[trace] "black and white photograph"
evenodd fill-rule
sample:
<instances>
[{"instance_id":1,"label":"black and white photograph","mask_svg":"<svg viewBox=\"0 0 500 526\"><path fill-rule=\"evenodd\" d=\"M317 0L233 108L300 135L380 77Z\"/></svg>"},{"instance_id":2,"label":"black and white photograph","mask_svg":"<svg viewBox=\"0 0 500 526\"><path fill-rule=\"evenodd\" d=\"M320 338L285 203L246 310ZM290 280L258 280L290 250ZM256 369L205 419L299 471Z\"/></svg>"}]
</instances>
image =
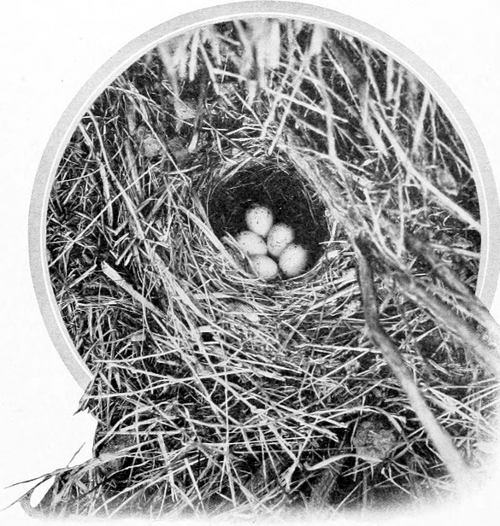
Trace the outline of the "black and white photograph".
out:
<instances>
[{"instance_id":1,"label":"black and white photograph","mask_svg":"<svg viewBox=\"0 0 500 526\"><path fill-rule=\"evenodd\" d=\"M45 470L7 481L22 488L10 504L31 519L117 519L242 521L272 523L396 517L453 504L485 490L497 471L498 399L500 368L500 326L493 305L499 270L500 213L495 179L479 136L461 103L425 62L382 32L326 8L283 2L248 2L217 7L170 24L167 19L122 52L112 65L99 71L63 116L30 183L29 253L37 314L51 338L54 356L80 393L71 410L95 423L84 449ZM49 446L42 440L36 444L41 457Z\"/></svg>"}]
</instances>

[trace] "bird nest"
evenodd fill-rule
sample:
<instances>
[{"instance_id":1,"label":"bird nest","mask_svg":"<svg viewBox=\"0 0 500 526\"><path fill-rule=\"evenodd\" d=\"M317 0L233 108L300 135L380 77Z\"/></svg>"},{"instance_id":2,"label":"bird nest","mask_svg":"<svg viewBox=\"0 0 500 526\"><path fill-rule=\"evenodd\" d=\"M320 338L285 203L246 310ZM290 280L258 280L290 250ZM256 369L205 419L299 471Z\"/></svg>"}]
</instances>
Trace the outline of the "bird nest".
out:
<instances>
[{"instance_id":1,"label":"bird nest","mask_svg":"<svg viewBox=\"0 0 500 526\"><path fill-rule=\"evenodd\" d=\"M482 469L480 444L491 438L496 388L486 342L479 350L467 339L487 317L473 296L479 261L478 206L473 177L463 145L436 101L412 74L379 51L334 30L291 21L255 19L208 26L186 34L147 53L105 89L80 122L64 154L51 193L47 226L47 246L51 281L67 330L93 376L80 405L98 420L93 460L61 471L39 509L53 513L155 515L236 510L250 515L305 506L341 510L408 502L454 490L450 473L459 480L465 466ZM313 256L306 272L297 278L265 281L252 275L231 239L242 229L246 207L254 201L271 206L278 218L292 225ZM446 450L437 447L408 385L416 385L438 428L456 443ZM391 349L405 362L398 370Z\"/></svg>"},{"instance_id":2,"label":"bird nest","mask_svg":"<svg viewBox=\"0 0 500 526\"><path fill-rule=\"evenodd\" d=\"M292 163L285 164L287 159L284 155L268 158L264 155L251 158L246 156L240 161L232 160L227 169L223 165L221 174L211 173L205 182L205 187L200 188L210 225L216 235L221 239L228 235L236 238L237 234L247 228L245 221L245 211L253 204L258 203L267 207L272 211L275 223L284 223L293 228L296 242L307 249L309 258L307 270L311 269L324 253L331 236L338 235L331 218L327 216L326 207L320 195L311 182L300 174Z\"/></svg>"}]
</instances>

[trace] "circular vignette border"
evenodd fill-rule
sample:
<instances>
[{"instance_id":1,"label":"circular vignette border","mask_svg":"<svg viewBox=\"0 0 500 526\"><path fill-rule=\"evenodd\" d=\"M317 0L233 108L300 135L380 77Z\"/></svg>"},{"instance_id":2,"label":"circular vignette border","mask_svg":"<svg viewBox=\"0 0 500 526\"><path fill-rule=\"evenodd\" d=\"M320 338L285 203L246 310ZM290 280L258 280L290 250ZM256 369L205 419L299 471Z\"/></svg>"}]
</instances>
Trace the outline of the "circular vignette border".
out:
<instances>
[{"instance_id":1,"label":"circular vignette border","mask_svg":"<svg viewBox=\"0 0 500 526\"><path fill-rule=\"evenodd\" d=\"M481 235L480 265L476 293L485 304L490 308L495 293L500 267L500 251L493 250L492 242L500 236L500 225L499 202L494 177L482 142L472 122L459 101L451 90L430 66L402 44L377 28L352 17L329 9L301 3L277 1L248 1L215 6L187 13L162 23L137 37L122 48L95 72L80 90L63 113L50 137L41 159L34 183L29 210L29 254L31 274L35 292L43 318L51 339L66 366L83 390L91 380L91 373L81 357L76 350L61 316L51 284L46 254L46 230L48 201L57 170L65 148L82 116L105 87L145 53L163 41L189 30L208 24L241 17L272 16L299 19L305 22L323 24L360 38L389 55L414 74L432 93L443 109L464 142L471 164L480 203Z\"/></svg>"}]
</instances>

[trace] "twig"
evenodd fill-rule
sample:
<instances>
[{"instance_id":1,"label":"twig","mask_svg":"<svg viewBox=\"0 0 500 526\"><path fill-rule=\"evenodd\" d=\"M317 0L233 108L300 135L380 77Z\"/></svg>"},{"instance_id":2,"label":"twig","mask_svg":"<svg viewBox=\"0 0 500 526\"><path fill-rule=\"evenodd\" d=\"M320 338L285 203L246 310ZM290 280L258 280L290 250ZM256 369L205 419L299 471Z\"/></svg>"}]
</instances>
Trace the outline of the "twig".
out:
<instances>
[{"instance_id":1,"label":"twig","mask_svg":"<svg viewBox=\"0 0 500 526\"><path fill-rule=\"evenodd\" d=\"M466 302L466 306L469 313L474 319L484 326L488 334L488 337L498 353L500 346L500 327L488 310L477 296L466 286L459 279L447 265L438 260L429 247L421 240L415 236L408 234L405 237L405 244L416 252L422 255L428 262L431 266L434 273L452 290L459 294Z\"/></svg>"},{"instance_id":2,"label":"twig","mask_svg":"<svg viewBox=\"0 0 500 526\"><path fill-rule=\"evenodd\" d=\"M135 300L148 310L155 314L160 320L164 320L166 318L166 314L164 313L133 288L125 279L121 277L119 273L104 261L102 264L102 272L117 285L131 296Z\"/></svg>"},{"instance_id":3,"label":"twig","mask_svg":"<svg viewBox=\"0 0 500 526\"><path fill-rule=\"evenodd\" d=\"M358 238L355 243L356 252L359 266L359 279L362 295L365 319L373 341L380 350L409 399L411 405L456 483L462 489L469 487L471 474L470 470L454 445L450 436L447 432L439 423L429 408L424 398L416 384L409 369L401 357L396 347L380 325L377 299L373 279L372 271L366 255L367 248L363 240Z\"/></svg>"},{"instance_id":4,"label":"twig","mask_svg":"<svg viewBox=\"0 0 500 526\"><path fill-rule=\"evenodd\" d=\"M399 160L410 176L419 182L423 188L433 195L434 200L451 212L456 218L463 222L476 231L481 232L481 225L472 215L457 204L434 185L417 170L392 131L389 128L385 120L373 103L370 102L370 107L380 128L390 143L396 156Z\"/></svg>"},{"instance_id":5,"label":"twig","mask_svg":"<svg viewBox=\"0 0 500 526\"><path fill-rule=\"evenodd\" d=\"M395 273L393 277L400 287L401 292L410 299L427 309L433 316L437 320L448 330L460 339L466 348L473 352L475 356L493 372L498 377L500 377L500 358L496 350L483 341L476 330L464 319L455 314L450 307L417 283L407 275L400 273Z\"/></svg>"}]
</instances>

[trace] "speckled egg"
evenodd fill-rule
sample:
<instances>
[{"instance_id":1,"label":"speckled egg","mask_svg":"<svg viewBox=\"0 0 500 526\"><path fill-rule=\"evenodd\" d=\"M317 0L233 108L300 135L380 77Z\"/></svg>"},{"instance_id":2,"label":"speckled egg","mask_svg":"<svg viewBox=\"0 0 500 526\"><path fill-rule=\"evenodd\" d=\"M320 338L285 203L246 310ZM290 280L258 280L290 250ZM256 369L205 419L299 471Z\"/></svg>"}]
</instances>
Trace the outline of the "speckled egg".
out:
<instances>
[{"instance_id":1,"label":"speckled egg","mask_svg":"<svg viewBox=\"0 0 500 526\"><path fill-rule=\"evenodd\" d=\"M283 223L278 223L273 225L269 232L267 239L267 248L270 255L277 258L289 244L293 241L295 236L294 231L291 227Z\"/></svg>"},{"instance_id":2,"label":"speckled egg","mask_svg":"<svg viewBox=\"0 0 500 526\"><path fill-rule=\"evenodd\" d=\"M264 238L267 236L273 224L274 218L271 209L262 205L253 205L246 211L245 218L246 224L249 230Z\"/></svg>"},{"instance_id":3,"label":"speckled egg","mask_svg":"<svg viewBox=\"0 0 500 526\"><path fill-rule=\"evenodd\" d=\"M284 249L279 258L279 267L286 277L294 277L303 273L306 268L308 261L308 253L306 249L300 245L292 243Z\"/></svg>"},{"instance_id":4,"label":"speckled egg","mask_svg":"<svg viewBox=\"0 0 500 526\"><path fill-rule=\"evenodd\" d=\"M242 231L236 236L236 241L243 252L250 256L259 255L263 255L267 254L267 247L266 243L262 237L251 231Z\"/></svg>"},{"instance_id":5,"label":"speckled egg","mask_svg":"<svg viewBox=\"0 0 500 526\"><path fill-rule=\"evenodd\" d=\"M260 278L265 280L269 280L274 278L278 276L278 266L275 261L268 256L264 255L258 255L251 258L252 267L256 275Z\"/></svg>"}]
</instances>

